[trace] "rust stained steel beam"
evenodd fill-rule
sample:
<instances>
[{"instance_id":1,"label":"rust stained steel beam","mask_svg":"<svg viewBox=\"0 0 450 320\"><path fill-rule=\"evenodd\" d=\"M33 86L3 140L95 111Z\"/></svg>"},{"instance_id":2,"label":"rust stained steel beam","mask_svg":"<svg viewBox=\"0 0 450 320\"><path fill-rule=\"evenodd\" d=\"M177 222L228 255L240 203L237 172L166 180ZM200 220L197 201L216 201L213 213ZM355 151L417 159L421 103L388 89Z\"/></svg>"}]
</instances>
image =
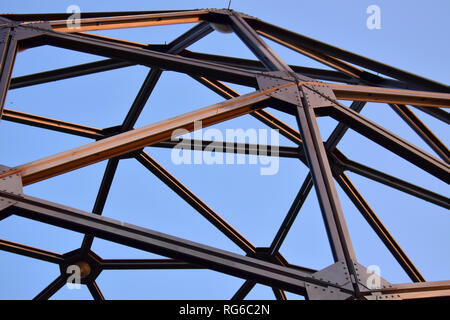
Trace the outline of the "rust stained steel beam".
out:
<instances>
[{"instance_id":1,"label":"rust stained steel beam","mask_svg":"<svg viewBox=\"0 0 450 320\"><path fill-rule=\"evenodd\" d=\"M67 19L61 20L54 20L49 22L53 29L60 32L75 32L92 31L125 28L131 28L164 25L193 23L200 22L205 19L209 12L209 10L193 10L191 11L167 12L161 12L142 14L129 15L105 17L100 17L84 18L84 14L82 13L80 18L77 22L79 23L79 27L75 28L69 28L67 24Z\"/></svg>"},{"instance_id":2,"label":"rust stained steel beam","mask_svg":"<svg viewBox=\"0 0 450 320\"><path fill-rule=\"evenodd\" d=\"M33 126L56 131L93 139L99 139L105 137L101 129L91 127L54 119L35 115L13 110L4 109L3 114L3 119L9 121Z\"/></svg>"},{"instance_id":3,"label":"rust stained steel beam","mask_svg":"<svg viewBox=\"0 0 450 320\"><path fill-rule=\"evenodd\" d=\"M417 268L412 262L374 212L369 205L358 191L346 174L342 172L338 174L335 171L335 179L353 203L358 209L362 215L398 262L402 267L414 283L415 282L422 282L426 281L425 279Z\"/></svg>"},{"instance_id":4,"label":"rust stained steel beam","mask_svg":"<svg viewBox=\"0 0 450 320\"><path fill-rule=\"evenodd\" d=\"M63 275L61 274L51 283L44 289L33 298L33 300L39 300L37 301L43 300L47 300L52 296L60 289L65 285L67 281L68 275Z\"/></svg>"},{"instance_id":5,"label":"rust stained steel beam","mask_svg":"<svg viewBox=\"0 0 450 320\"><path fill-rule=\"evenodd\" d=\"M156 51L116 42L106 38L94 38L90 35L78 34L68 34L47 30L42 30L43 35L25 41L24 44L30 46L37 46L45 44L54 46L107 57L131 62L152 67L159 67L162 69L203 76L207 76L212 78L253 87L257 87L256 78L256 72L246 70L204 61L198 61L195 59L187 58L176 55Z\"/></svg>"},{"instance_id":6,"label":"rust stained steel beam","mask_svg":"<svg viewBox=\"0 0 450 320\"><path fill-rule=\"evenodd\" d=\"M446 93L417 91L411 90L384 88L352 85L336 84L327 84L333 91L337 99L362 101L371 102L380 102L402 104L409 104L427 107L441 107L450 108L450 94Z\"/></svg>"},{"instance_id":7,"label":"rust stained steel beam","mask_svg":"<svg viewBox=\"0 0 450 320\"><path fill-rule=\"evenodd\" d=\"M219 215L207 205L192 192L153 159L146 153L142 151L136 157L137 160L170 188L195 209L213 225L246 253L251 254L255 252L256 250L255 246L230 225Z\"/></svg>"},{"instance_id":8,"label":"rust stained steel beam","mask_svg":"<svg viewBox=\"0 0 450 320\"><path fill-rule=\"evenodd\" d=\"M441 159L450 164L450 153L445 144L441 142L425 124L410 110L407 106L399 104L389 104L392 109L424 140L425 144L426 143L439 155Z\"/></svg>"},{"instance_id":9,"label":"rust stained steel beam","mask_svg":"<svg viewBox=\"0 0 450 320\"><path fill-rule=\"evenodd\" d=\"M416 197L450 210L450 199L446 197L433 192L395 177L379 171L349 159L336 150L331 155L333 161L337 161L338 165L344 170L347 170L383 184L409 194Z\"/></svg>"},{"instance_id":10,"label":"rust stained steel beam","mask_svg":"<svg viewBox=\"0 0 450 320\"><path fill-rule=\"evenodd\" d=\"M261 107L261 102L267 102L270 98L269 94L287 85L263 91L258 91L191 112L120 134L42 159L19 166L14 169L14 173L21 173L23 184L26 185L107 159L131 152L152 144L170 139L174 130L182 128L189 131L194 130L194 122L198 121L202 121L203 126L205 127L249 113Z\"/></svg>"},{"instance_id":11,"label":"rust stained steel beam","mask_svg":"<svg viewBox=\"0 0 450 320\"><path fill-rule=\"evenodd\" d=\"M205 268L194 264L185 262L180 260L172 259L103 259L101 262L102 269L107 270L121 270L150 269L203 269Z\"/></svg>"},{"instance_id":12,"label":"rust stained steel beam","mask_svg":"<svg viewBox=\"0 0 450 320\"><path fill-rule=\"evenodd\" d=\"M36 259L53 263L58 264L62 263L64 260L63 256L59 254L41 249L10 241L6 240L0 239L0 250L1 250L21 255Z\"/></svg>"},{"instance_id":13,"label":"rust stained steel beam","mask_svg":"<svg viewBox=\"0 0 450 320\"><path fill-rule=\"evenodd\" d=\"M335 119L344 123L351 128L369 139L381 145L387 149L445 182L450 183L450 166L413 145L379 125L366 118L354 111L346 107L339 104L334 104L334 106L315 109Z\"/></svg>"},{"instance_id":14,"label":"rust stained steel beam","mask_svg":"<svg viewBox=\"0 0 450 320\"><path fill-rule=\"evenodd\" d=\"M422 89L450 93L450 88L446 85L411 73L385 64L362 56L342 49L296 33L268 23L252 17L245 17L246 22L255 29L259 33L268 34L277 39L291 45L307 48L307 49L317 51L329 56L373 71L410 84L412 89Z\"/></svg>"},{"instance_id":15,"label":"rust stained steel beam","mask_svg":"<svg viewBox=\"0 0 450 320\"><path fill-rule=\"evenodd\" d=\"M330 285L328 281L312 278L309 272L304 272L296 268L285 267L258 259L240 255L175 237L105 217L96 215L86 212L25 195L20 197L9 193L0 191L2 197L17 201L15 205L6 209L13 214L72 230L78 232L93 234L97 237L114 242L161 255L174 259L178 259L214 270L300 294L305 294L306 283L324 286ZM52 284L45 291L46 296L60 286L61 279ZM338 290L349 292L345 289L332 285Z\"/></svg>"}]
</instances>

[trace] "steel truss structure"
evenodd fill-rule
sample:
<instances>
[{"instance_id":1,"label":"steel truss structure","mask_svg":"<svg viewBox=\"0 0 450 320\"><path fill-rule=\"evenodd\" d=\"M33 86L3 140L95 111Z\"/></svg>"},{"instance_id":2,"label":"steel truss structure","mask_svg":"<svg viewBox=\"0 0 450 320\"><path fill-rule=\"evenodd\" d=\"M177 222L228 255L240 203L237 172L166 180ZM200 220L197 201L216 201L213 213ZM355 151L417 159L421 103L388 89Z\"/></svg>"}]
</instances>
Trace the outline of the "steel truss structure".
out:
<instances>
[{"instance_id":1,"label":"steel truss structure","mask_svg":"<svg viewBox=\"0 0 450 320\"><path fill-rule=\"evenodd\" d=\"M202 10L133 12L84 13L76 30L67 26L68 14L0 14L0 41L1 58L0 81L1 119L89 138L96 140L86 145L12 168L2 166L0 173L0 220L16 215L86 234L79 249L63 255L0 239L0 249L60 265L61 274L35 298L48 299L67 282L66 267L75 264L80 267L82 280L96 300L104 298L95 280L103 269L174 269L207 268L247 280L232 299L243 299L257 282L272 287L276 299L286 299L285 290L313 299L408 299L450 297L450 281L427 282L349 179L345 172L350 171L447 209L450 205L448 198L346 158L337 147L347 130L352 129L444 182L450 182L449 150L415 114L407 104L447 123L450 115L443 108L450 108L450 87L445 85L315 40L232 10L206 9ZM251 115L295 143L298 147L281 147L278 156L296 158L304 163L310 170L269 248L257 248L145 152L143 148L149 146L172 148L178 143L169 139L174 129L194 130L194 122L201 120L205 127L246 114ZM116 128L99 129L2 108L9 90L125 67L134 65L149 66L150 70L123 123ZM221 250L101 216L118 163L124 158L134 158L155 175L245 252L245 256ZM392 284L380 278L381 287L370 287L367 280L371 275L357 262L334 182L338 183L411 279L412 283ZM164 70L185 73L223 97L223 102L136 129L134 125ZM322 270L314 270L291 264L278 252L313 185L316 192L335 263ZM21 187L98 162L108 160L92 214L26 195ZM11 74L17 51L47 45L103 56L105 60L13 78ZM438 154L439 160L358 113L366 102L387 103ZM196 23L194 27L166 45L144 44L90 34L85 31L177 24ZM219 26L234 32L259 60L250 60L199 53L186 50L188 46L212 32ZM167 257L167 259L102 259L90 250L94 237L100 238ZM264 37L335 69L329 70L288 65L263 41ZM316 117L328 116L340 122L324 143L319 132ZM267 106L296 116L298 130L287 125L266 111ZM245 143L225 152L256 154L261 146ZM221 81L254 87L254 92L241 96ZM186 146L192 148L198 143L205 148L211 141L187 141ZM350 108L343 105L339 100L353 100Z\"/></svg>"}]
</instances>

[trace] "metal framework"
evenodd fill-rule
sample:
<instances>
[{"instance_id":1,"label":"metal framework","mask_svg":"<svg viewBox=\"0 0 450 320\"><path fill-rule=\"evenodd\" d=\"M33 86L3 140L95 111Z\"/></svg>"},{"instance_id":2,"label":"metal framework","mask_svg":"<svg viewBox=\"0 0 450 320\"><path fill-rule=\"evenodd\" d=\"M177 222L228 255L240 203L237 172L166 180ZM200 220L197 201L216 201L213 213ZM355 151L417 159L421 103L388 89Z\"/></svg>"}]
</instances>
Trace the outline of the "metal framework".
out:
<instances>
[{"instance_id":1,"label":"metal framework","mask_svg":"<svg viewBox=\"0 0 450 320\"><path fill-rule=\"evenodd\" d=\"M0 239L0 249L60 265L61 274L34 299L47 299L63 286L67 279L66 267L76 263L81 269L82 281L95 299L105 299L95 281L101 271L107 269L174 269L207 268L247 280L231 299L243 299L257 282L272 287L276 299L285 300L285 290L313 299L407 299L450 297L450 281L427 282L344 172L349 171L448 209L450 205L449 198L348 159L337 147L347 130L352 129L443 181L450 183L450 154L448 149L416 115L407 104L449 124L449 114L443 108L450 108L450 87L445 85L315 40L232 10L206 9L202 10L133 12L83 13L78 29L67 28L68 14L0 14L0 119L94 139L92 143L12 168L0 166L0 220L16 215L85 234L81 248L65 254L59 254ZM278 156L298 159L309 168L309 172L269 248L257 248L144 151L147 146L173 148L178 142L169 140L174 129L194 130L194 122L201 120L205 127L246 114L251 115L295 143L298 147L281 147ZM99 129L3 108L7 91L15 89L130 66L138 64L148 66L150 70L122 124L114 128ZM163 182L245 252L245 256L221 250L101 216L118 163L123 158L134 158ZM391 284L381 278L382 287L368 287L366 268L358 263L342 211L334 181L338 183L411 279L413 283ZM136 129L134 125L164 70L185 73L223 97L223 102ZM316 192L335 263L322 270L314 270L291 264L278 252L313 185ZM23 194L23 187L103 160L108 161L92 213L82 211ZM47 45L103 56L105 60L13 78L11 74L17 51ZM197 23L194 27L166 45L144 44L90 34L85 31L151 26L184 23ZM258 61L193 52L185 48L213 31L217 25L224 25L235 33L256 56ZM440 157L434 157L358 113L366 102L387 103ZM161 255L168 259L120 260L102 259L90 250L94 237L100 238ZM333 71L286 64L266 43L264 37L331 67ZM322 140L316 120L320 116L329 116L340 122L327 140ZM266 111L268 106L295 116L298 124L298 130L287 125ZM235 146L225 152L256 154L261 145L245 144ZM222 81L253 87L255 91L241 96L227 86ZM208 146L212 141L185 141L185 147ZM353 100L350 107L340 104L339 100Z\"/></svg>"}]
</instances>

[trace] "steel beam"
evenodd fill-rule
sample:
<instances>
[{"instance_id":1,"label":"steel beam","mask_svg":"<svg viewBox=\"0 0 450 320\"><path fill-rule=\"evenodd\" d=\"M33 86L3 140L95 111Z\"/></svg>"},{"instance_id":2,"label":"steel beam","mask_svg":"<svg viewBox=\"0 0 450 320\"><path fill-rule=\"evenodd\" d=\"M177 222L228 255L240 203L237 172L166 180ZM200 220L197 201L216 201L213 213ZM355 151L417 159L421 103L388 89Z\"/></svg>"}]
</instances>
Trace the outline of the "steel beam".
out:
<instances>
[{"instance_id":1,"label":"steel beam","mask_svg":"<svg viewBox=\"0 0 450 320\"><path fill-rule=\"evenodd\" d=\"M332 154L333 161L337 161L343 170L347 170L383 184L409 194L416 197L450 210L450 199L438 194L423 188L400 179L387 174L351 160L347 158L335 150Z\"/></svg>"},{"instance_id":2,"label":"steel beam","mask_svg":"<svg viewBox=\"0 0 450 320\"><path fill-rule=\"evenodd\" d=\"M125 28L131 28L151 26L192 23L201 22L209 12L208 10L190 10L188 11L175 11L148 13L131 15L94 17L90 18L84 18L85 14L83 13L83 18L78 19L79 27L75 28L69 28L67 25L67 18L63 20L56 20L50 21L50 24L54 30L61 32L75 32L92 31Z\"/></svg>"},{"instance_id":3,"label":"steel beam","mask_svg":"<svg viewBox=\"0 0 450 320\"><path fill-rule=\"evenodd\" d=\"M97 281L92 281L87 283L88 290L89 290L94 300L105 300L105 299L101 291L96 282Z\"/></svg>"},{"instance_id":4,"label":"steel beam","mask_svg":"<svg viewBox=\"0 0 450 320\"><path fill-rule=\"evenodd\" d=\"M409 104L427 107L450 107L450 94L446 93L418 91L399 89L384 88L365 86L342 84L327 84L333 91L337 99L348 100L353 100L371 102L381 102L401 104Z\"/></svg>"},{"instance_id":5,"label":"steel beam","mask_svg":"<svg viewBox=\"0 0 450 320\"><path fill-rule=\"evenodd\" d=\"M450 115L447 111L437 108L426 108L428 107L413 106L421 111L428 114L439 120L440 120L448 124L450 124Z\"/></svg>"},{"instance_id":6,"label":"steel beam","mask_svg":"<svg viewBox=\"0 0 450 320\"><path fill-rule=\"evenodd\" d=\"M3 111L3 120L9 121L42 128L51 130L70 134L93 139L99 139L105 137L101 129L91 127L54 119L35 115L13 110L5 109Z\"/></svg>"},{"instance_id":7,"label":"steel beam","mask_svg":"<svg viewBox=\"0 0 450 320\"><path fill-rule=\"evenodd\" d=\"M154 269L201 269L205 268L193 264L178 260L172 259L105 259L101 261L102 269L107 270L119 270Z\"/></svg>"},{"instance_id":8,"label":"steel beam","mask_svg":"<svg viewBox=\"0 0 450 320\"><path fill-rule=\"evenodd\" d=\"M59 254L52 252L36 248L22 244L13 242L6 240L0 239L0 250L1 250L21 255L40 260L52 263L60 264L63 260L63 256Z\"/></svg>"},{"instance_id":9,"label":"steel beam","mask_svg":"<svg viewBox=\"0 0 450 320\"><path fill-rule=\"evenodd\" d=\"M343 190L375 232L391 253L408 275L413 282L422 282L426 281L415 265L412 262L377 216L353 184L345 173L336 173L335 178Z\"/></svg>"},{"instance_id":10,"label":"steel beam","mask_svg":"<svg viewBox=\"0 0 450 320\"><path fill-rule=\"evenodd\" d=\"M6 98L7 93L10 85L10 80L14 63L17 50L17 41L15 37L15 31L11 28L3 26L0 29L0 119L1 121L3 109Z\"/></svg>"},{"instance_id":11,"label":"steel beam","mask_svg":"<svg viewBox=\"0 0 450 320\"><path fill-rule=\"evenodd\" d=\"M268 94L280 88L275 88L263 91L260 91L242 96L169 119L145 126L141 128L126 132L61 153L16 167L11 174L20 173L22 177L22 181L24 185L32 183L107 159L131 152L152 144L170 139L174 130L179 129L190 131L194 130L194 123L201 121L204 128L205 127L249 113L261 107L261 102L266 102L271 98ZM2 174L1 177L5 176L7 174Z\"/></svg>"},{"instance_id":12,"label":"steel beam","mask_svg":"<svg viewBox=\"0 0 450 320\"><path fill-rule=\"evenodd\" d=\"M33 300L47 300L50 298L65 285L68 277L67 275L59 275L57 278L44 289L39 293L35 296Z\"/></svg>"},{"instance_id":13,"label":"steel beam","mask_svg":"<svg viewBox=\"0 0 450 320\"><path fill-rule=\"evenodd\" d=\"M443 160L448 163L450 163L450 153L445 144L441 142L425 124L410 110L407 106L399 104L389 104L392 109L418 134L426 144L432 148L440 157Z\"/></svg>"},{"instance_id":14,"label":"steel beam","mask_svg":"<svg viewBox=\"0 0 450 320\"><path fill-rule=\"evenodd\" d=\"M246 253L250 254L255 252L255 247L243 236L231 226L213 210L196 196L195 194L186 187L153 159L149 155L142 151L136 157L137 160L176 193L196 210L213 225Z\"/></svg>"},{"instance_id":15,"label":"steel beam","mask_svg":"<svg viewBox=\"0 0 450 320\"><path fill-rule=\"evenodd\" d=\"M425 152L389 131L352 110L339 104L334 104L334 106L325 108L315 109L332 117L336 120L343 122L351 128L373 141L381 145L399 156L412 163L445 182L450 183L450 166Z\"/></svg>"},{"instance_id":16,"label":"steel beam","mask_svg":"<svg viewBox=\"0 0 450 320\"><path fill-rule=\"evenodd\" d=\"M245 19L249 25L255 29L259 33L269 34L279 40L292 45L302 47L322 53L327 55L356 65L404 82L409 83L412 89L422 89L450 93L450 88L446 85L402 70L371 59L359 55L319 41L296 33L254 18L246 17Z\"/></svg>"},{"instance_id":17,"label":"steel beam","mask_svg":"<svg viewBox=\"0 0 450 320\"><path fill-rule=\"evenodd\" d=\"M379 290L375 290L363 292L369 300L369 298L380 300L401 299L430 299L437 298L441 299L450 297L450 281L427 281L429 282L414 283L396 284L389 288L383 288ZM372 292L373 296L367 296Z\"/></svg>"},{"instance_id":18,"label":"steel beam","mask_svg":"<svg viewBox=\"0 0 450 320\"><path fill-rule=\"evenodd\" d=\"M107 39L99 39L79 34L67 34L49 31L43 31L45 35L25 41L27 46L37 46L45 44L107 57L152 67L158 67L166 70L170 70L190 74L204 76L252 87L256 87L256 73L254 72L213 63L183 57L176 55L136 47L123 44Z\"/></svg>"}]
</instances>

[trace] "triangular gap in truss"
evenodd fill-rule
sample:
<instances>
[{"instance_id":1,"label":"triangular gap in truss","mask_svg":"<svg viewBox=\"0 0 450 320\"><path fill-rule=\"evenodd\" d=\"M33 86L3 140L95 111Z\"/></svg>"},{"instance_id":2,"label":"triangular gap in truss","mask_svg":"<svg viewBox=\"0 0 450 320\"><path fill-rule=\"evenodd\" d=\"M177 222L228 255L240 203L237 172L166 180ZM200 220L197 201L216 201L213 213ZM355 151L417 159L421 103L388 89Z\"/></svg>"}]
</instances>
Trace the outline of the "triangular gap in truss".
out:
<instances>
[{"instance_id":1,"label":"triangular gap in truss","mask_svg":"<svg viewBox=\"0 0 450 320\"><path fill-rule=\"evenodd\" d=\"M91 250L103 259L165 259L165 257L145 251L137 249L99 238L95 238Z\"/></svg>"},{"instance_id":2,"label":"triangular gap in truss","mask_svg":"<svg viewBox=\"0 0 450 320\"><path fill-rule=\"evenodd\" d=\"M441 160L440 156L409 126L388 104L373 103L369 103L364 107L368 109L362 112L364 116L375 122L390 131L425 151L431 155ZM434 126L428 128L439 138L447 136L442 131L436 130ZM413 113L415 108L407 106Z\"/></svg>"},{"instance_id":3,"label":"triangular gap in truss","mask_svg":"<svg viewBox=\"0 0 450 320\"><path fill-rule=\"evenodd\" d=\"M290 264L298 265L304 267L320 270L334 263L333 258L322 215L314 187L313 187L296 218L280 250L281 253ZM297 192L303 182L304 176L298 182ZM294 200L295 196L291 199Z\"/></svg>"},{"instance_id":4,"label":"triangular gap in truss","mask_svg":"<svg viewBox=\"0 0 450 320\"><path fill-rule=\"evenodd\" d=\"M27 75L29 74L43 72L66 67L98 61L105 58L99 56L82 52L69 50L48 45L35 47L26 49L17 53L12 74L12 78Z\"/></svg>"},{"instance_id":5,"label":"triangular gap in truss","mask_svg":"<svg viewBox=\"0 0 450 320\"><path fill-rule=\"evenodd\" d=\"M205 152L185 150L180 153L175 151L172 157L172 150L157 150L153 147L149 152L157 161L212 209L221 208L215 212L226 221L255 246L260 247L269 247L284 219L297 193L297 187L307 172L307 168L297 159L241 155ZM191 164L175 164L172 158L179 159L180 154L190 158ZM224 163L222 164L207 164L210 158ZM195 160L202 164L194 164ZM237 162L242 160L242 164Z\"/></svg>"},{"instance_id":6,"label":"triangular gap in truss","mask_svg":"<svg viewBox=\"0 0 450 320\"><path fill-rule=\"evenodd\" d=\"M328 70L336 70L329 66L309 57L302 54L296 51L286 47L278 43L267 38L263 37L263 39L276 53L286 63L293 66L299 66L303 67L316 68Z\"/></svg>"},{"instance_id":7,"label":"triangular gap in truss","mask_svg":"<svg viewBox=\"0 0 450 320\"><path fill-rule=\"evenodd\" d=\"M408 182L442 195L447 196L444 191L449 189L447 184L417 166L402 158L369 139L352 130L348 130L338 147L343 153L349 159ZM363 113L371 108L364 108Z\"/></svg>"},{"instance_id":8,"label":"triangular gap in truss","mask_svg":"<svg viewBox=\"0 0 450 320\"><path fill-rule=\"evenodd\" d=\"M448 130L448 125L443 121L439 120L423 111L416 108L408 105L408 108L437 136L446 146L450 145L450 135L445 133L446 130ZM448 108L441 108L442 111L448 112L450 111Z\"/></svg>"},{"instance_id":9,"label":"triangular gap in truss","mask_svg":"<svg viewBox=\"0 0 450 320\"><path fill-rule=\"evenodd\" d=\"M357 258L358 262L366 267L373 266L379 267L382 277L392 283L400 283L411 282L411 280L371 227L341 188L336 181L336 186L348 228ZM409 252L402 247L402 241L399 244L418 269L421 271L420 265L415 264L415 257L408 254ZM379 188L371 185L369 192L378 193ZM395 209L388 213L396 216ZM395 233L391 233L394 239L398 240ZM353 182L353 175L350 173L352 182ZM361 192L361 196L365 197L365 194ZM375 213L380 218L376 210ZM372 207L372 203L368 204Z\"/></svg>"},{"instance_id":10,"label":"triangular gap in truss","mask_svg":"<svg viewBox=\"0 0 450 320\"><path fill-rule=\"evenodd\" d=\"M445 246L448 242L448 231L450 224L448 217L448 211L440 207L391 188L374 182L370 180L351 173L347 174L385 226L390 232L422 274L428 281L436 281L448 278L448 270L450 266L449 257ZM379 201L380 197L384 201Z\"/></svg>"},{"instance_id":11,"label":"triangular gap in truss","mask_svg":"<svg viewBox=\"0 0 450 320\"><path fill-rule=\"evenodd\" d=\"M8 94L5 108L78 124L100 129L121 124L136 96L142 83L147 75L149 68L141 66L124 68L98 73L27 87L11 90Z\"/></svg>"},{"instance_id":12,"label":"triangular gap in truss","mask_svg":"<svg viewBox=\"0 0 450 320\"><path fill-rule=\"evenodd\" d=\"M275 297L271 287L264 285L260 284L256 284L253 288L248 294L245 298L245 300L275 300Z\"/></svg>"},{"instance_id":13,"label":"triangular gap in truss","mask_svg":"<svg viewBox=\"0 0 450 320\"><path fill-rule=\"evenodd\" d=\"M191 270L106 270L101 273L97 279L98 285L106 299L115 299L126 300L130 299L163 300L167 299L174 300L227 300L231 297L242 282L241 279L207 269L194 269Z\"/></svg>"},{"instance_id":14,"label":"triangular gap in truss","mask_svg":"<svg viewBox=\"0 0 450 320\"><path fill-rule=\"evenodd\" d=\"M285 293L288 301L289 300L306 300L306 298L300 295L295 294L287 291L285 291Z\"/></svg>"},{"instance_id":15,"label":"triangular gap in truss","mask_svg":"<svg viewBox=\"0 0 450 320\"><path fill-rule=\"evenodd\" d=\"M80 289L69 289L67 285L64 285L61 289L56 292L49 300L93 300L91 293L89 291L88 287L85 285L80 285Z\"/></svg>"},{"instance_id":16,"label":"triangular gap in truss","mask_svg":"<svg viewBox=\"0 0 450 320\"><path fill-rule=\"evenodd\" d=\"M142 27L136 28L115 29L105 30L88 31L87 33L127 41L136 42L142 44L169 44L173 40L196 25L196 23L191 23L187 24L181 24L157 26Z\"/></svg>"},{"instance_id":17,"label":"triangular gap in truss","mask_svg":"<svg viewBox=\"0 0 450 320\"><path fill-rule=\"evenodd\" d=\"M103 213L106 216L132 224L137 225L188 240L201 243L237 253L242 253L241 249L230 240L184 200L168 187L151 172L135 159L129 159L120 161ZM179 177L163 161L161 164L182 183L186 182L183 176ZM215 206L210 206L213 210Z\"/></svg>"},{"instance_id":18,"label":"triangular gap in truss","mask_svg":"<svg viewBox=\"0 0 450 320\"><path fill-rule=\"evenodd\" d=\"M0 300L13 300L32 299L43 289L57 277L58 277L60 273L58 265L35 259L3 251L0 251L0 260L2 264L2 268L3 272L0 273L0 280L2 284L2 290L0 290Z\"/></svg>"},{"instance_id":19,"label":"triangular gap in truss","mask_svg":"<svg viewBox=\"0 0 450 320\"><path fill-rule=\"evenodd\" d=\"M79 248L80 242L83 235L72 231L56 227L51 225L13 215L1 221L0 228L1 239L52 252L62 254Z\"/></svg>"},{"instance_id":20,"label":"triangular gap in truss","mask_svg":"<svg viewBox=\"0 0 450 320\"><path fill-rule=\"evenodd\" d=\"M153 123L164 120L223 101L224 99L186 74L176 72L166 71L162 74L136 123L135 128L138 128ZM141 85L139 84L135 90L137 94ZM132 100L129 105L131 106Z\"/></svg>"}]
</instances>

